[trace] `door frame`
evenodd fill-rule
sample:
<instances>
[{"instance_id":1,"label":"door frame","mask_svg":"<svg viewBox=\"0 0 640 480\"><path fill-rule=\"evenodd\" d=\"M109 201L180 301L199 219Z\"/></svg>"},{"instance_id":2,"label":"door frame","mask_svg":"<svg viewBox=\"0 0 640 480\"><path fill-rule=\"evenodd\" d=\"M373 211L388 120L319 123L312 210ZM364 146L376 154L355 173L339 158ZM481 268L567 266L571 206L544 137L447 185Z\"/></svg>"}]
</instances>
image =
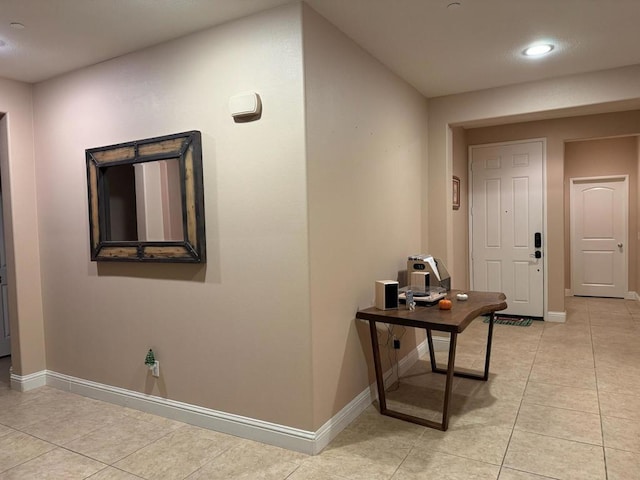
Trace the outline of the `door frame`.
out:
<instances>
[{"instance_id":1,"label":"door frame","mask_svg":"<svg viewBox=\"0 0 640 480\"><path fill-rule=\"evenodd\" d=\"M19 340L17 306L17 283L13 274L15 271L15 257L7 250L7 232L12 230L6 226L11 224L11 212L7 211L10 204L9 175L8 161L9 163L9 145L10 141L9 134L9 112L0 112L0 184L0 193L2 205L2 215L0 215L2 240L5 258L5 276L4 281L9 285L9 277L13 280L11 289L7 285L7 297L3 303L2 307L4 310L4 321L9 325L9 347L12 358L10 369L10 373L14 367L19 361L15 358L19 351ZM8 274L12 271L12 275Z\"/></svg>"},{"instance_id":2,"label":"door frame","mask_svg":"<svg viewBox=\"0 0 640 480\"><path fill-rule=\"evenodd\" d=\"M538 142L542 142L542 207L543 217L542 222L543 230L542 234L543 246L543 319L547 321L549 316L548 307L548 244L547 237L548 227L547 204L547 141L546 137L535 138L483 144L468 145L467 161L468 179L467 183L469 208L468 211L468 245L467 249L469 272L468 271L470 289L473 290L473 263L471 258L473 241L472 216L473 203L472 172L472 148L477 147L488 147L505 146L525 143Z\"/></svg>"},{"instance_id":3,"label":"door frame","mask_svg":"<svg viewBox=\"0 0 640 480\"><path fill-rule=\"evenodd\" d=\"M574 240L575 238L573 188L575 183L580 182L587 182L591 183L611 181L617 179L622 179L624 184L624 193L625 197L624 208L624 240L626 247L623 252L624 254L624 265L626 271L624 277L624 298L635 300L635 296L630 299L629 284L629 266L628 257L630 240L629 231L629 174L621 174L619 175L587 176L588 177L571 177L569 180L569 222L570 229L569 242L570 279L571 277L571 294L573 297L575 284L574 273L574 264L573 260L574 250Z\"/></svg>"}]
</instances>

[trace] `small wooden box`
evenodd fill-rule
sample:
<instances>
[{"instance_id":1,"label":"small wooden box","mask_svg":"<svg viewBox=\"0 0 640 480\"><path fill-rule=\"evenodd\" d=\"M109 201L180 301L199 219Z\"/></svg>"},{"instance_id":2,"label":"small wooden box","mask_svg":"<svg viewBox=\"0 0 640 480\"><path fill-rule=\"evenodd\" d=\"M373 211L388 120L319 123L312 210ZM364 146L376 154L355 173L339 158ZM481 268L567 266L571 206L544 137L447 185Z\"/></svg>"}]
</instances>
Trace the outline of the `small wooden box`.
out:
<instances>
[{"instance_id":1,"label":"small wooden box","mask_svg":"<svg viewBox=\"0 0 640 480\"><path fill-rule=\"evenodd\" d=\"M398 302L399 286L399 282L390 280L381 280L375 282L375 307L381 310L385 310L398 309L399 301Z\"/></svg>"}]
</instances>

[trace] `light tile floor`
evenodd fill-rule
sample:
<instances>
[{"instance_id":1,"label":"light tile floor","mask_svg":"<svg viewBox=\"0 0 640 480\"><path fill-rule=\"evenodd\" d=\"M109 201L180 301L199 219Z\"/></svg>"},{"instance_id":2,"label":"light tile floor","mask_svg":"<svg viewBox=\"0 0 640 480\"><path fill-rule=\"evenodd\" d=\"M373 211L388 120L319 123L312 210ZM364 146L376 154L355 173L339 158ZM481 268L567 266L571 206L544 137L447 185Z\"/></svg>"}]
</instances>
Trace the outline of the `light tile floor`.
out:
<instances>
[{"instance_id":1,"label":"light tile floor","mask_svg":"<svg viewBox=\"0 0 640 480\"><path fill-rule=\"evenodd\" d=\"M372 480L466 479L509 480L627 480L640 479L640 303L622 300L567 298L567 322L563 324L536 322L531 327L499 326L495 328L491 378L488 383L455 378L451 428L445 433L379 415L372 405L319 455L312 457L202 429L166 419L44 387L24 394L8 390L6 377L0 377L0 479L80 479L105 480L155 479ZM389 393L390 406L432 418L438 418L444 377L426 372L427 361L421 360L402 378L398 389ZM457 366L478 368L482 366L487 325L477 319L459 338Z\"/></svg>"}]
</instances>

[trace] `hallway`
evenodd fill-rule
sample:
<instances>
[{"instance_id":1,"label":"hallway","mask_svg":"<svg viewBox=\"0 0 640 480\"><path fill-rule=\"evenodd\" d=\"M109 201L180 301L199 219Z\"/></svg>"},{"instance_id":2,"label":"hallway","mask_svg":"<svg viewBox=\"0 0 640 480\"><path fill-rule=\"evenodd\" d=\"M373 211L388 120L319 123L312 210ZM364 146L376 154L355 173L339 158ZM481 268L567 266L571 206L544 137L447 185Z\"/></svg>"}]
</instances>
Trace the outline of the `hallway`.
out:
<instances>
[{"instance_id":1,"label":"hallway","mask_svg":"<svg viewBox=\"0 0 640 480\"><path fill-rule=\"evenodd\" d=\"M640 477L640 302L590 298L567 298L567 323L534 322L530 327L496 325L490 379L488 383L455 378L451 428L444 433L379 415L372 405L319 455L313 457L206 430L159 417L45 387L23 394L11 391L6 384L0 385L0 479L157 479L374 480L465 479L496 480L632 480ZM425 373L427 362L421 359L401 380L399 388L389 393L391 407L435 418L440 405L444 376ZM459 338L457 366L479 368L483 362L486 325L478 318Z\"/></svg>"}]
</instances>

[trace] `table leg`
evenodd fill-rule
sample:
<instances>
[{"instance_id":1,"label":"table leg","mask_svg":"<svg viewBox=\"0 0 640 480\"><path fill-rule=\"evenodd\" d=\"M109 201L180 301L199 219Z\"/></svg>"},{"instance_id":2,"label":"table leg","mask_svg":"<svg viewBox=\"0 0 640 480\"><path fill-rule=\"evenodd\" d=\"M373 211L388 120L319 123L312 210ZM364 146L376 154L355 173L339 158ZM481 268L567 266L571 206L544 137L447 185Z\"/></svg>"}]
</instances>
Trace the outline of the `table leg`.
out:
<instances>
[{"instance_id":1,"label":"table leg","mask_svg":"<svg viewBox=\"0 0 640 480\"><path fill-rule=\"evenodd\" d=\"M431 367L432 372L435 372L437 368L437 362L436 364L435 354L432 335L431 329L426 329L427 338Z\"/></svg>"},{"instance_id":2,"label":"table leg","mask_svg":"<svg viewBox=\"0 0 640 480\"><path fill-rule=\"evenodd\" d=\"M386 402L384 382L380 356L379 345L377 333L376 322L371 320L369 322L373 354L373 358L377 385L379 406L381 415L387 411Z\"/></svg>"},{"instance_id":3,"label":"table leg","mask_svg":"<svg viewBox=\"0 0 640 480\"><path fill-rule=\"evenodd\" d=\"M458 377L488 381L489 375L490 355L491 351L494 320L494 315L491 313L489 324L486 350L484 371L481 373L464 372L454 371L453 375ZM444 374L448 374L448 368L434 367L435 363L433 361L432 366L432 371L435 373Z\"/></svg>"},{"instance_id":4,"label":"table leg","mask_svg":"<svg viewBox=\"0 0 640 480\"><path fill-rule=\"evenodd\" d=\"M487 343L486 350L485 366L484 371L483 380L487 381L489 377L490 358L492 345L492 339L494 323L494 313L491 313L489 317L489 322Z\"/></svg>"},{"instance_id":5,"label":"table leg","mask_svg":"<svg viewBox=\"0 0 640 480\"><path fill-rule=\"evenodd\" d=\"M446 425L441 423L396 411L388 409L386 403L386 397L383 374L380 357L379 343L377 335L376 322L372 320L369 321L374 364L378 394L379 408L381 414L428 427L446 431ZM445 393L445 410L448 422L448 407L447 402L451 395L451 390L452 380L448 377L447 381L448 389L448 393ZM455 344L453 350L453 355L455 355ZM453 361L449 364L453 365ZM452 350L450 349L450 356Z\"/></svg>"},{"instance_id":6,"label":"table leg","mask_svg":"<svg viewBox=\"0 0 640 480\"><path fill-rule=\"evenodd\" d=\"M454 370L455 366L455 355L457 339L457 333L452 332L450 337L449 348L448 362L446 374L446 380L444 396L444 400L442 420L442 430L446 431L448 427L453 380L455 372Z\"/></svg>"}]
</instances>

